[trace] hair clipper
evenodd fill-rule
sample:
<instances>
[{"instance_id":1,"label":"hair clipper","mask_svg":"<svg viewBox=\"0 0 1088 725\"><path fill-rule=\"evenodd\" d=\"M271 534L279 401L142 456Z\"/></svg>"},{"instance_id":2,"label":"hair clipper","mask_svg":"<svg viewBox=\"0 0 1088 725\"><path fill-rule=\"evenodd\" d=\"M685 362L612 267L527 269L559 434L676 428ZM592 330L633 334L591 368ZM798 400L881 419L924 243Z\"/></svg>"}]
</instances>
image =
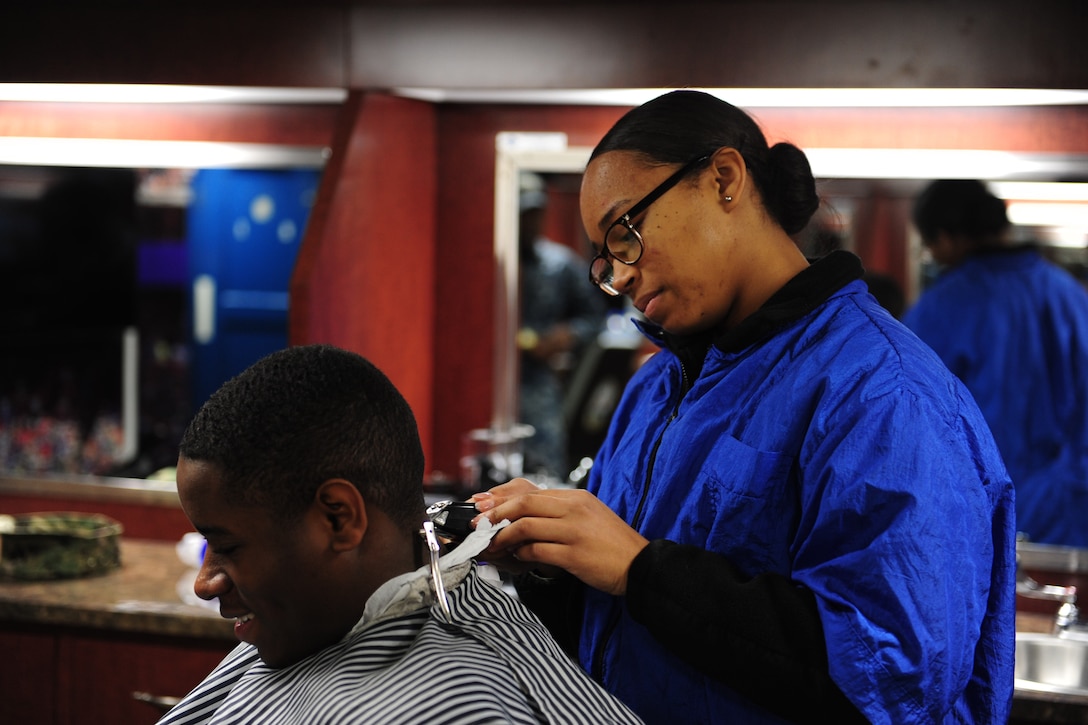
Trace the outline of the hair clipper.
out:
<instances>
[{"instance_id":1,"label":"hair clipper","mask_svg":"<svg viewBox=\"0 0 1088 725\"><path fill-rule=\"evenodd\" d=\"M426 510L426 514L433 524L436 532L441 536L449 540L459 542L469 535L474 529L470 522L479 514L473 501L463 501L443 500L430 505Z\"/></svg>"}]
</instances>

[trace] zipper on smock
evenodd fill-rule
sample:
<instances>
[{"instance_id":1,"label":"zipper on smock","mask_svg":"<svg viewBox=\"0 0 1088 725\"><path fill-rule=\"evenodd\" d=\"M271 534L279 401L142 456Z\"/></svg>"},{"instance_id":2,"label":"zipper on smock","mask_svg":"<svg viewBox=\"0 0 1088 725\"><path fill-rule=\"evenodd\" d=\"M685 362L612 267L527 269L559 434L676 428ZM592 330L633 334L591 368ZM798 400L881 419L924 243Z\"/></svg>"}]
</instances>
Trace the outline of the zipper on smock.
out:
<instances>
[{"instance_id":1,"label":"zipper on smock","mask_svg":"<svg viewBox=\"0 0 1088 725\"><path fill-rule=\"evenodd\" d=\"M681 386L675 403L659 434L654 443L648 463L643 487L639 503L630 525L637 531L642 518L645 504L651 485L653 470L659 448L663 440L664 435L671 424L678 416L679 406L691 386L691 382L684 361L678 357L681 375ZM603 685L604 681L603 675L604 653L609 642L619 622L620 614L618 608L613 607L612 612L604 629L599 646L596 651L590 672L594 680Z\"/></svg>"}]
</instances>

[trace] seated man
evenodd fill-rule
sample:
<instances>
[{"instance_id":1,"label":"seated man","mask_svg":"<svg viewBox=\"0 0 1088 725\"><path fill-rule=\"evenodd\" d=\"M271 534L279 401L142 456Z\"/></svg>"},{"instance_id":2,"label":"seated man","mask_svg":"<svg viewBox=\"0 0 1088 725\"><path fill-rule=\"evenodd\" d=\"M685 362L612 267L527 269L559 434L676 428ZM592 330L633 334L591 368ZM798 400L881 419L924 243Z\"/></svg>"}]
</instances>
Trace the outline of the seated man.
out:
<instances>
[{"instance_id":1,"label":"seated man","mask_svg":"<svg viewBox=\"0 0 1088 725\"><path fill-rule=\"evenodd\" d=\"M482 576L470 557L484 549L496 529L484 526L431 566L424 565L423 455L414 418L405 400L379 370L360 356L328 345L292 347L269 355L221 387L197 413L181 440L176 482L184 512L209 545L193 589L204 599L218 598L222 616L236 619L235 633L242 642L161 723L429 723L638 722L638 718L573 665L527 608Z\"/></svg>"}]
</instances>

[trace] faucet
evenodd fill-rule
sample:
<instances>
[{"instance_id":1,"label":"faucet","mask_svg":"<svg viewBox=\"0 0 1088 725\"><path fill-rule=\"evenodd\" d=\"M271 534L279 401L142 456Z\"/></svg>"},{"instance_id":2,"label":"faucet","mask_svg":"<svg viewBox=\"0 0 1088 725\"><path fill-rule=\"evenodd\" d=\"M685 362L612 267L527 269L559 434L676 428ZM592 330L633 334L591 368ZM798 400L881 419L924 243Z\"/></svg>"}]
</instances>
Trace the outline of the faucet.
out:
<instances>
[{"instance_id":1,"label":"faucet","mask_svg":"<svg viewBox=\"0 0 1088 725\"><path fill-rule=\"evenodd\" d=\"M1053 633L1059 636L1067 635L1088 636L1088 623L1079 623L1079 610L1076 603L1077 591L1075 586L1041 585L1023 570L1020 564L1020 557L1017 553L1016 594L1027 598L1059 602L1060 606L1055 617Z\"/></svg>"}]
</instances>

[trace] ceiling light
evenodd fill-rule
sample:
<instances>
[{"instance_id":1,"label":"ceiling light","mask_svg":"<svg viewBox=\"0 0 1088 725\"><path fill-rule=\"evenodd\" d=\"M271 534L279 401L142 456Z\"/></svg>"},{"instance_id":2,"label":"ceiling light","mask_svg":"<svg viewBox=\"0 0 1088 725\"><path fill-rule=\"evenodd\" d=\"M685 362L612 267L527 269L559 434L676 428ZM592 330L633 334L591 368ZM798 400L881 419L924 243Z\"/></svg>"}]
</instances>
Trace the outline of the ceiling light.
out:
<instances>
[{"instance_id":1,"label":"ceiling light","mask_svg":"<svg viewBox=\"0 0 1088 725\"><path fill-rule=\"evenodd\" d=\"M1088 90L991 88L697 88L743 108L808 108L987 107L1088 104ZM672 89L668 88L617 89L513 90L415 88L407 87L393 90L398 95L438 103L488 103L637 106Z\"/></svg>"},{"instance_id":2,"label":"ceiling light","mask_svg":"<svg viewBox=\"0 0 1088 725\"><path fill-rule=\"evenodd\" d=\"M1079 230L1082 235L1088 232L1088 205L1071 203L1034 203L1017 202L1008 205L1007 212L1009 221L1014 224L1022 226L1051 226Z\"/></svg>"},{"instance_id":3,"label":"ceiling light","mask_svg":"<svg viewBox=\"0 0 1088 725\"><path fill-rule=\"evenodd\" d=\"M989 183L990 190L997 196L1006 200L1029 201L1045 201L1088 202L1088 183L1060 182L1019 182L1002 181Z\"/></svg>"},{"instance_id":4,"label":"ceiling light","mask_svg":"<svg viewBox=\"0 0 1088 725\"><path fill-rule=\"evenodd\" d=\"M330 152L325 148L246 143L31 137L0 137L0 164L16 164L20 165L128 168L321 168Z\"/></svg>"},{"instance_id":5,"label":"ceiling light","mask_svg":"<svg viewBox=\"0 0 1088 725\"><path fill-rule=\"evenodd\" d=\"M79 84L57 83L0 83L0 101L87 103L257 103L334 104L343 102L347 94L344 89L336 88L235 87L227 86L201 86L146 84Z\"/></svg>"},{"instance_id":6,"label":"ceiling light","mask_svg":"<svg viewBox=\"0 0 1088 725\"><path fill-rule=\"evenodd\" d=\"M1076 89L968 88L697 88L742 107L767 108L963 107L1088 104L1088 90ZM338 104L346 100L347 90L340 88L310 88L129 84L0 83L0 101L96 103L277 103ZM392 91L398 95L439 103L489 103L636 106L672 89L668 88L573 89L458 89L405 87Z\"/></svg>"},{"instance_id":7,"label":"ceiling light","mask_svg":"<svg viewBox=\"0 0 1088 725\"><path fill-rule=\"evenodd\" d=\"M987 180L1052 180L1056 178L1088 178L1088 155L1049 153L1028 153L988 150L925 149L807 148L805 152L815 177L831 179L881 179L886 178L907 179L972 178Z\"/></svg>"}]
</instances>

